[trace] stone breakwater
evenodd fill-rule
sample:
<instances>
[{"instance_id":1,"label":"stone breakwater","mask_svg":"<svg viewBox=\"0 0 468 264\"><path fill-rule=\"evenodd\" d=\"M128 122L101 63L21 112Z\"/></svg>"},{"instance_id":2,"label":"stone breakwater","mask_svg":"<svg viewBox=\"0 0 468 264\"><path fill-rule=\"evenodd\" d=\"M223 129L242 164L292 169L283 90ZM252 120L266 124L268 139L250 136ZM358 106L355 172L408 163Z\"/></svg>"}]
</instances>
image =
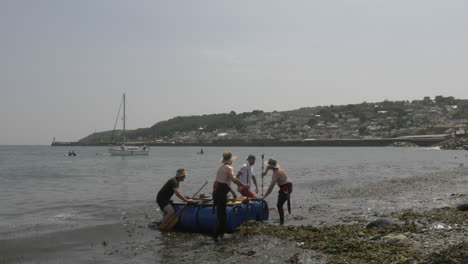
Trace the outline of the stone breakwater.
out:
<instances>
[{"instance_id":1,"label":"stone breakwater","mask_svg":"<svg viewBox=\"0 0 468 264\"><path fill-rule=\"evenodd\" d=\"M435 146L437 146L441 148L441 149L452 150L468 150L468 138L452 138L454 139L449 139L439 143L435 144Z\"/></svg>"}]
</instances>

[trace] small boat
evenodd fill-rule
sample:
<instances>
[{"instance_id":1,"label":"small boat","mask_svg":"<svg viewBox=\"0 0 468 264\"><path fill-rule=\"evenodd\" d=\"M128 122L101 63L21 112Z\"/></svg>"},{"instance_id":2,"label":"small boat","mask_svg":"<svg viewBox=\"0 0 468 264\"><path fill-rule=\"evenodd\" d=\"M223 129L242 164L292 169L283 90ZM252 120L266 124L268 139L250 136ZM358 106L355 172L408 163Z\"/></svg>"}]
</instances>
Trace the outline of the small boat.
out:
<instances>
[{"instance_id":1,"label":"small boat","mask_svg":"<svg viewBox=\"0 0 468 264\"><path fill-rule=\"evenodd\" d=\"M132 146L127 146L123 144L122 146L118 147L113 147L108 149L109 153L113 156L124 156L143 155L148 155L150 150L144 147Z\"/></svg>"},{"instance_id":2,"label":"small boat","mask_svg":"<svg viewBox=\"0 0 468 264\"><path fill-rule=\"evenodd\" d=\"M179 212L184 206L188 206L183 210L182 210L175 228L176 230L185 232L206 233L212 233L216 225L217 221L216 207L212 204L202 204L187 205L184 203L173 203L174 211ZM232 233L244 222L249 220L264 221L269 219L269 211L267 202L263 200L253 199L243 199L245 200L228 202L226 209L227 219L225 230L228 233Z\"/></svg>"},{"instance_id":3,"label":"small boat","mask_svg":"<svg viewBox=\"0 0 468 264\"><path fill-rule=\"evenodd\" d=\"M109 153L113 156L125 156L144 155L148 155L149 153L149 148L145 146L129 146L125 145L125 136L126 106L126 98L124 93L123 96L122 102L123 106L123 128L122 132L123 140L122 144L119 146L115 146L111 148L108 149ZM115 125L114 127L113 133L111 141L113 139L115 131ZM118 120L119 115L118 113L117 118ZM120 112L120 107L119 109L119 114ZM116 123L117 125L117 120Z\"/></svg>"}]
</instances>

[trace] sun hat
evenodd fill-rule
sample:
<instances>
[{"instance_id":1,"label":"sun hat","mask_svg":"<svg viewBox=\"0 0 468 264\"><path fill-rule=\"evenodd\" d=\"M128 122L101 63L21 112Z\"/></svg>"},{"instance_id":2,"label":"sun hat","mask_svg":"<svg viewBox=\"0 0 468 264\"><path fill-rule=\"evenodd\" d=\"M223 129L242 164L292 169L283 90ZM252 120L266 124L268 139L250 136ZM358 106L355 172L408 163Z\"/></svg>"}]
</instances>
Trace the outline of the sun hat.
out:
<instances>
[{"instance_id":1,"label":"sun hat","mask_svg":"<svg viewBox=\"0 0 468 264\"><path fill-rule=\"evenodd\" d=\"M256 158L254 155L250 154L246 160L252 159L255 160Z\"/></svg>"},{"instance_id":2,"label":"sun hat","mask_svg":"<svg viewBox=\"0 0 468 264\"><path fill-rule=\"evenodd\" d=\"M230 152L224 152L223 155L223 160L222 158L221 163L231 163L237 158L236 156L232 156L232 153Z\"/></svg>"},{"instance_id":3,"label":"sun hat","mask_svg":"<svg viewBox=\"0 0 468 264\"><path fill-rule=\"evenodd\" d=\"M269 159L268 161L264 163L267 167L271 168L275 168L276 169L280 167L281 166L277 165L277 161L274 159Z\"/></svg>"},{"instance_id":4,"label":"sun hat","mask_svg":"<svg viewBox=\"0 0 468 264\"><path fill-rule=\"evenodd\" d=\"M176 173L176 177L179 177L186 176L186 172L184 168L179 168L181 169L178 169Z\"/></svg>"}]
</instances>

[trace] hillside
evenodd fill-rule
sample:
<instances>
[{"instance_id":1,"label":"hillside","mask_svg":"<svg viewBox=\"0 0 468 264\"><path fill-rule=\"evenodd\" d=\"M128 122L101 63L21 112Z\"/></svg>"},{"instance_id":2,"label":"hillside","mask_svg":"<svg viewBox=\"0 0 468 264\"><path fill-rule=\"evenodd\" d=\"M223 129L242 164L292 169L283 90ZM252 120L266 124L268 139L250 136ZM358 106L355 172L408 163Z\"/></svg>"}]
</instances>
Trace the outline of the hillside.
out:
<instances>
[{"instance_id":1,"label":"hillside","mask_svg":"<svg viewBox=\"0 0 468 264\"><path fill-rule=\"evenodd\" d=\"M407 101L388 101L373 103L369 103L307 107L289 111L283 111L265 112L258 110L238 114L234 112L196 116L181 116L157 123L151 127L127 131L127 141L152 143L156 142L179 143L211 143L225 140L247 142L258 140L274 140L278 141L297 140L330 139L392 138L401 136L452 133L462 133L468 122L468 100L456 99L452 97L436 96L433 100L427 96L421 100ZM80 140L80 144L102 144L111 142L112 131L107 131L92 134ZM121 131L115 131L113 142L121 142Z\"/></svg>"}]
</instances>

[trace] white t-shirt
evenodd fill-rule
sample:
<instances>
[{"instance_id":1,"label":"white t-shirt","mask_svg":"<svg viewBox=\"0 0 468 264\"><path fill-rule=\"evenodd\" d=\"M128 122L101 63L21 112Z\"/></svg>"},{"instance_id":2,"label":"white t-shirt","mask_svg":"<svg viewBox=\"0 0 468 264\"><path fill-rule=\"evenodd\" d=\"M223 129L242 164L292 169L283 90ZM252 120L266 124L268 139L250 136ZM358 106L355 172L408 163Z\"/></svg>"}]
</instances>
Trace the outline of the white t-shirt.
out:
<instances>
[{"instance_id":1,"label":"white t-shirt","mask_svg":"<svg viewBox=\"0 0 468 264\"><path fill-rule=\"evenodd\" d=\"M241 167L239 171L241 174L239 177L241 182L244 184L249 184L251 187L253 183L252 179L252 175L254 175L252 166L248 163L246 163Z\"/></svg>"}]
</instances>

